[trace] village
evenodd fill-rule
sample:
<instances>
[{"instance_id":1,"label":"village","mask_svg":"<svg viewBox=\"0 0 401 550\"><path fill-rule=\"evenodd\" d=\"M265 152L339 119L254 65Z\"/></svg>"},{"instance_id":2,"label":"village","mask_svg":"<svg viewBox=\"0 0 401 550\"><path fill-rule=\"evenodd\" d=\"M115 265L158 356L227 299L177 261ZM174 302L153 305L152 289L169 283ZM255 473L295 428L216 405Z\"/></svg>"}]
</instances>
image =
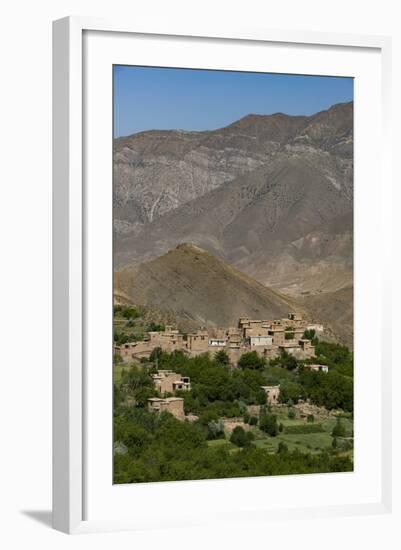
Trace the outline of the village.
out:
<instances>
[{"instance_id":1,"label":"village","mask_svg":"<svg viewBox=\"0 0 401 550\"><path fill-rule=\"evenodd\" d=\"M239 318L237 327L209 330L201 328L195 332L187 334L180 333L175 327L168 325L161 331L149 331L144 340L114 345L114 354L119 356L125 362L137 361L143 358L148 358L153 349L158 348L169 353L176 351L180 351L192 357L208 352L213 353L223 349L228 354L231 365L235 367L243 354L253 350L259 355L268 359L274 358L284 351L300 359L309 359L315 356L315 350L311 340L303 337L305 331L314 330L316 334L320 334L324 331L322 324L309 324L300 314L289 313L287 318L271 320L257 320L244 317Z\"/></svg>"},{"instance_id":2,"label":"village","mask_svg":"<svg viewBox=\"0 0 401 550\"><path fill-rule=\"evenodd\" d=\"M179 351L184 353L189 357L195 357L205 353L213 354L222 350L226 353L232 368L236 367L242 355L251 352L256 352L258 356L268 359L273 359L283 353L290 354L300 360L312 360L315 354L315 348L311 340L304 337L305 331L312 331L316 334L321 334L324 330L322 325L308 323L300 314L290 313L286 318L269 321L251 319L247 317L241 317L238 322L238 326L225 329L209 330L202 328L195 332L185 335L172 326L167 326L161 331L150 331L143 341L114 345L114 354L126 363L149 359L151 353L156 348L168 353ZM165 369L159 369L152 377L158 396L148 398L148 410L152 412L169 412L178 420L195 420L198 417L186 416L184 412L184 398L175 396L176 391L191 391L190 378ZM271 406L279 403L280 385L260 386L266 395L266 403ZM328 365L305 363L303 368L328 373Z\"/></svg>"},{"instance_id":3,"label":"village","mask_svg":"<svg viewBox=\"0 0 401 550\"><path fill-rule=\"evenodd\" d=\"M326 472L328 463L339 463L339 468L352 469L353 445L353 366L352 351L332 340L323 325L308 320L298 313L290 312L285 318L269 320L240 317L236 326L218 329L201 327L196 331L185 333L174 326L155 322L145 311L138 308L120 306L115 309L118 329L115 333L114 354L115 459L121 481L126 479L128 464L138 461L138 469L129 474L135 480L158 480L161 474L149 465L147 452L171 452L171 441L181 449L176 468L181 468L183 452L187 457L185 477L191 467L191 476L203 476L188 457L199 456L201 465L205 452L221 476L221 456L227 466L227 476L234 472L242 458L255 453L255 464L262 464L273 455L291 457L290 471L296 470L294 464L307 460L313 469L320 468ZM186 445L191 445L191 451L187 455Z\"/></svg>"}]
</instances>

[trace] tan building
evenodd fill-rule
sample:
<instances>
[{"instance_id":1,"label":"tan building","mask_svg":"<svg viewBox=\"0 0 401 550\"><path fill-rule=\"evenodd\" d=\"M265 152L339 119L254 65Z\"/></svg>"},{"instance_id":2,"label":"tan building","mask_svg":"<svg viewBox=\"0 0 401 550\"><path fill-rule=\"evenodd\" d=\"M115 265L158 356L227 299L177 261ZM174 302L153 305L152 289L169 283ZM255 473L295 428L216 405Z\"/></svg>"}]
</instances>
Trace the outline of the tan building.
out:
<instances>
[{"instance_id":1,"label":"tan building","mask_svg":"<svg viewBox=\"0 0 401 550\"><path fill-rule=\"evenodd\" d=\"M285 342L285 334L284 327L280 324L272 324L271 328L268 331L268 336L271 336L273 345L278 346L282 346Z\"/></svg>"},{"instance_id":2,"label":"tan building","mask_svg":"<svg viewBox=\"0 0 401 550\"><path fill-rule=\"evenodd\" d=\"M175 417L180 420L185 420L184 406L184 402L183 398L174 397L164 398L158 398L154 397L148 399L148 410L151 412L156 412L161 413L165 411L171 413Z\"/></svg>"},{"instance_id":3,"label":"tan building","mask_svg":"<svg viewBox=\"0 0 401 550\"><path fill-rule=\"evenodd\" d=\"M177 390L191 391L190 377L184 377L170 370L160 370L155 374L151 374L156 388L161 394L172 393Z\"/></svg>"},{"instance_id":4,"label":"tan building","mask_svg":"<svg viewBox=\"0 0 401 550\"><path fill-rule=\"evenodd\" d=\"M289 313L287 318L285 321L286 324L295 328L299 328L304 330L306 327L306 323L301 314L295 313Z\"/></svg>"},{"instance_id":5,"label":"tan building","mask_svg":"<svg viewBox=\"0 0 401 550\"><path fill-rule=\"evenodd\" d=\"M280 391L280 387L281 386L278 385L274 386L262 386L262 389L265 391L266 395L267 403L270 405L274 405L278 403L279 401Z\"/></svg>"},{"instance_id":6,"label":"tan building","mask_svg":"<svg viewBox=\"0 0 401 550\"><path fill-rule=\"evenodd\" d=\"M312 344L311 340L305 339L301 339L299 340L300 350L301 348L303 358L311 358L315 356L315 348Z\"/></svg>"},{"instance_id":7,"label":"tan building","mask_svg":"<svg viewBox=\"0 0 401 550\"><path fill-rule=\"evenodd\" d=\"M208 347L213 349L216 348L224 348L227 344L227 338L209 338L208 343Z\"/></svg>"},{"instance_id":8,"label":"tan building","mask_svg":"<svg viewBox=\"0 0 401 550\"><path fill-rule=\"evenodd\" d=\"M160 347L164 351L168 352L172 352L176 350L182 350L185 346L186 348L183 336L178 330L174 329L170 326L166 326L165 330L161 331L149 332L149 338L150 344L152 348Z\"/></svg>"},{"instance_id":9,"label":"tan building","mask_svg":"<svg viewBox=\"0 0 401 550\"><path fill-rule=\"evenodd\" d=\"M271 321L241 317L238 322L238 327L221 328L212 330L201 329L189 334L184 341L184 335L172 326L167 325L163 332L149 332L147 339L141 342L134 342L115 347L115 353L120 355L124 361L130 361L148 357L154 348L160 347L165 352L181 351L193 357L208 352L212 353L222 349L226 350L230 358L231 363L235 366L242 354L251 351L256 351L261 357L272 358L277 356L281 350L285 350L300 359L306 359L314 357L315 350L310 340L302 338L306 324L301 315L291 312L286 319L276 319ZM292 337L287 339L289 333Z\"/></svg>"},{"instance_id":10,"label":"tan building","mask_svg":"<svg viewBox=\"0 0 401 550\"><path fill-rule=\"evenodd\" d=\"M273 342L273 337L268 335L263 335L259 336L250 336L249 341L251 348L259 347L261 346L265 347L272 346Z\"/></svg>"},{"instance_id":11,"label":"tan building","mask_svg":"<svg viewBox=\"0 0 401 550\"><path fill-rule=\"evenodd\" d=\"M202 329L194 333L188 334L187 339L187 345L189 352L193 355L197 355L202 353L206 353L208 351L209 341L209 335L207 331Z\"/></svg>"}]
</instances>

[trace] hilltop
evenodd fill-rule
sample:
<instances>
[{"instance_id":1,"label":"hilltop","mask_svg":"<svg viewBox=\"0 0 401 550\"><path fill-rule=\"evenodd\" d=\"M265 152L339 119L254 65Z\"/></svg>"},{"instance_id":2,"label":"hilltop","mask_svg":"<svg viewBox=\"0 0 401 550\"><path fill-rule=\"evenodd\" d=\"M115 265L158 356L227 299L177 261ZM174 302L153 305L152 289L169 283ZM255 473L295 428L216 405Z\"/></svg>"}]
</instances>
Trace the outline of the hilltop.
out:
<instances>
[{"instance_id":1,"label":"hilltop","mask_svg":"<svg viewBox=\"0 0 401 550\"><path fill-rule=\"evenodd\" d=\"M185 242L161 257L142 264L138 267L123 268L115 273L115 287L116 291L130 297L135 304L150 306L168 314L173 314L180 326L189 329L203 325L210 327L231 326L236 325L239 317L245 315L255 318L274 318L284 316L295 307L292 300L268 288L197 246Z\"/></svg>"}]
</instances>

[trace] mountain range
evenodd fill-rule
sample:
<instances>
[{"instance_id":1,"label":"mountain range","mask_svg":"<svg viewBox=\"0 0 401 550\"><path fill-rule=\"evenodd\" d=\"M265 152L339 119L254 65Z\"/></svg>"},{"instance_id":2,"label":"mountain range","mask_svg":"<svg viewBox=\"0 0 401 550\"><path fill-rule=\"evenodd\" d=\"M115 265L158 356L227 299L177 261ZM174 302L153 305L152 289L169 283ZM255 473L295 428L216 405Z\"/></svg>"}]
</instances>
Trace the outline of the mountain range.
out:
<instances>
[{"instance_id":1,"label":"mountain range","mask_svg":"<svg viewBox=\"0 0 401 550\"><path fill-rule=\"evenodd\" d=\"M140 279L155 259L163 257L163 269L170 255L177 260L182 254L172 254L181 243L192 243L238 273L270 291L296 298L300 307L309 306L316 312L316 307L330 312L328 322L335 327L338 319L352 318L352 303L338 299L344 295L343 289L352 289L353 249L353 102L336 105L312 116L264 115L251 114L222 129L203 132L191 132L176 130L143 132L114 140L114 261L117 272L130 273L138 277L135 292L145 293L146 278ZM339 301L347 312L339 310ZM200 319L208 312L199 312Z\"/></svg>"}]
</instances>

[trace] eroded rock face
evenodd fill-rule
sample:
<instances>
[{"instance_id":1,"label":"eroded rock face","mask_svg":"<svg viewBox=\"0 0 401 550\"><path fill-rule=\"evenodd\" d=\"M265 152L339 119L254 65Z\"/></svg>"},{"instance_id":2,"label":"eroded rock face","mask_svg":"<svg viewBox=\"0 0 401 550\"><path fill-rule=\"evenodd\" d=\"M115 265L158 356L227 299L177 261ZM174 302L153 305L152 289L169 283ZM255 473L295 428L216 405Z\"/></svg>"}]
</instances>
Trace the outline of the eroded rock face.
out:
<instances>
[{"instance_id":1,"label":"eroded rock face","mask_svg":"<svg viewBox=\"0 0 401 550\"><path fill-rule=\"evenodd\" d=\"M335 188L342 191L348 198L352 199L352 150L353 144L352 103L335 106L328 110L310 117L296 117L279 114L269 116L249 115L225 128L210 132L150 131L114 140L114 214L116 235L140 231L142 225L151 223L167 213L220 187L228 184L237 178L269 165L273 161L315 156L315 161Z\"/></svg>"}]
</instances>

